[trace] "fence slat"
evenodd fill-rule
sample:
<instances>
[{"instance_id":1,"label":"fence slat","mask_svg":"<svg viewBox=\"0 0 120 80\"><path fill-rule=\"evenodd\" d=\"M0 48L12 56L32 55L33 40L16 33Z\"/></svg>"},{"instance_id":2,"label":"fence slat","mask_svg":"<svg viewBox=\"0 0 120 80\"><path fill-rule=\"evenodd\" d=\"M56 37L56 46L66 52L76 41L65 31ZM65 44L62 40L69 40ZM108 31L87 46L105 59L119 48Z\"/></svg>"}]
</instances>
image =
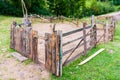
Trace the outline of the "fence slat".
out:
<instances>
[{"instance_id":1,"label":"fence slat","mask_svg":"<svg viewBox=\"0 0 120 80\"><path fill-rule=\"evenodd\" d=\"M105 37L105 41L108 42L108 38L109 30L108 32L109 28L108 29L109 26L107 21L106 25L105 29L106 29Z\"/></svg>"},{"instance_id":2,"label":"fence slat","mask_svg":"<svg viewBox=\"0 0 120 80\"><path fill-rule=\"evenodd\" d=\"M46 49L45 54L45 66L48 70L52 72L52 74L56 75L57 76L62 76L62 40L61 42L62 38L62 34L61 33L63 32L59 31L57 32L53 31L53 33L48 35L49 34L45 34L46 39L45 44L45 51Z\"/></svg>"},{"instance_id":3,"label":"fence slat","mask_svg":"<svg viewBox=\"0 0 120 80\"><path fill-rule=\"evenodd\" d=\"M87 52L87 46L86 37L86 33L85 26L86 28L86 23L83 23L83 37L84 41L83 39L84 43L84 53L86 56Z\"/></svg>"}]
</instances>

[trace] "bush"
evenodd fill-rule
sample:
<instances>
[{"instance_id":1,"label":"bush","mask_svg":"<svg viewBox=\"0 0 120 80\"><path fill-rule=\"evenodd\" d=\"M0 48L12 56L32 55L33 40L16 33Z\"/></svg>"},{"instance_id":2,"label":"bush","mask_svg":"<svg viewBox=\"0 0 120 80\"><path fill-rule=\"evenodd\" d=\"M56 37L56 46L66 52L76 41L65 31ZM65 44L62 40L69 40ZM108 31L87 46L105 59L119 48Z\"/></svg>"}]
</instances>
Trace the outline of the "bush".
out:
<instances>
[{"instance_id":1,"label":"bush","mask_svg":"<svg viewBox=\"0 0 120 80\"><path fill-rule=\"evenodd\" d=\"M0 11L1 9L0 13L1 15L5 15L18 16L23 16L23 14L21 6L20 7L21 4L20 2L20 5L15 5L15 4L10 3L3 0L0 0ZM49 13L46 9L42 8L39 7L41 6L35 5L34 5L30 8L28 8L28 13L38 14L43 15L49 15Z\"/></svg>"},{"instance_id":2,"label":"bush","mask_svg":"<svg viewBox=\"0 0 120 80\"><path fill-rule=\"evenodd\" d=\"M105 3L101 2L98 2L94 0L91 4L90 9L92 14L97 15L108 13L114 11L115 11L115 10L114 6L110 3L106 2L108 3L103 2Z\"/></svg>"},{"instance_id":3,"label":"bush","mask_svg":"<svg viewBox=\"0 0 120 80\"><path fill-rule=\"evenodd\" d=\"M9 15L18 16L22 16L22 10L19 9L14 6L7 3L3 1L0 1L0 11L1 9L0 14L5 15Z\"/></svg>"},{"instance_id":4,"label":"bush","mask_svg":"<svg viewBox=\"0 0 120 80\"><path fill-rule=\"evenodd\" d=\"M113 4L116 5L120 5L120 0L113 0Z\"/></svg>"}]
</instances>

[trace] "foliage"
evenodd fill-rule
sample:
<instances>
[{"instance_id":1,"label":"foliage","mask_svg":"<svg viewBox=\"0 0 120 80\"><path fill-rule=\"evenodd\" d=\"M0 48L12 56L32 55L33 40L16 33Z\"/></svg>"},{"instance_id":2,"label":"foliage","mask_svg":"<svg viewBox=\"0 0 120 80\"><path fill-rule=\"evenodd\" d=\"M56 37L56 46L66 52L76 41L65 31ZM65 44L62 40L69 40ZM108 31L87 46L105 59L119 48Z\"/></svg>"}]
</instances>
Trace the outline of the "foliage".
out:
<instances>
[{"instance_id":1,"label":"foliage","mask_svg":"<svg viewBox=\"0 0 120 80\"><path fill-rule=\"evenodd\" d=\"M99 15L102 14L108 13L114 11L115 11L115 9L113 5L108 2L103 2L105 3L101 2L98 2L95 0L92 1L89 11L90 9L92 13L91 14Z\"/></svg>"},{"instance_id":2,"label":"foliage","mask_svg":"<svg viewBox=\"0 0 120 80\"><path fill-rule=\"evenodd\" d=\"M120 5L120 0L113 0L113 4L118 5Z\"/></svg>"},{"instance_id":3,"label":"foliage","mask_svg":"<svg viewBox=\"0 0 120 80\"><path fill-rule=\"evenodd\" d=\"M21 0L16 0L18 1L14 0L0 0L0 10L1 10L0 14L7 15L20 16L24 15L22 13L21 3ZM47 1L48 0L24 0L27 8L28 9L28 13L32 13L35 14L36 13L37 14L46 15L50 14L48 12L47 6L48 8Z\"/></svg>"},{"instance_id":4,"label":"foliage","mask_svg":"<svg viewBox=\"0 0 120 80\"><path fill-rule=\"evenodd\" d=\"M114 11L120 9L119 5L118 7L119 8L115 8L113 4L117 5L118 4L119 4L119 0L113 0L115 1L109 0L24 0L25 3L28 10L28 13L31 14L47 15L58 16L62 15L68 17L83 18L81 17L91 16L92 14L97 15L98 15ZM20 16L24 15L22 13L21 3L21 0L0 0L0 8L1 10L0 14L7 15Z\"/></svg>"},{"instance_id":5,"label":"foliage","mask_svg":"<svg viewBox=\"0 0 120 80\"><path fill-rule=\"evenodd\" d=\"M0 14L7 15L22 16L21 15L22 13L23 12L18 9L16 8L18 7L12 6L14 5L7 3L9 2L5 2L2 0L0 0L0 11L1 9Z\"/></svg>"}]
</instances>

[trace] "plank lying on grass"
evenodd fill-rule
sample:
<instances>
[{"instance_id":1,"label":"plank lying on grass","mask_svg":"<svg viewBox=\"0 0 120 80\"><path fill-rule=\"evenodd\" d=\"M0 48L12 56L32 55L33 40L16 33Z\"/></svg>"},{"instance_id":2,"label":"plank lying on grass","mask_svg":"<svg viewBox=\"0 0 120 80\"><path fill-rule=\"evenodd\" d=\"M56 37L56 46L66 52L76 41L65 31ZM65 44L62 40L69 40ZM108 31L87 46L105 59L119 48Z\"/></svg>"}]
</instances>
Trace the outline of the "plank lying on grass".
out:
<instances>
[{"instance_id":1,"label":"plank lying on grass","mask_svg":"<svg viewBox=\"0 0 120 80\"><path fill-rule=\"evenodd\" d=\"M29 58L27 58L16 52L14 52L13 51L12 56L16 58L21 62L22 62L28 59Z\"/></svg>"},{"instance_id":2,"label":"plank lying on grass","mask_svg":"<svg viewBox=\"0 0 120 80\"><path fill-rule=\"evenodd\" d=\"M82 65L86 63L96 56L103 51L104 51L104 48L101 49L97 51L97 52L86 59L77 65Z\"/></svg>"}]
</instances>

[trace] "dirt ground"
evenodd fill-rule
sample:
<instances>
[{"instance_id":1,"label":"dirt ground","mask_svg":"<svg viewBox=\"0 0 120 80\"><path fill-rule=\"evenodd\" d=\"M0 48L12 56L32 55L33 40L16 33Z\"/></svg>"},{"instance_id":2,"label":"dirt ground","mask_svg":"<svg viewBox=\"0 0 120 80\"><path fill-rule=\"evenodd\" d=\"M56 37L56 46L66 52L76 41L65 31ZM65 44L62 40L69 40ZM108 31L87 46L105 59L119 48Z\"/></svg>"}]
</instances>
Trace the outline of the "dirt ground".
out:
<instances>
[{"instance_id":1,"label":"dirt ground","mask_svg":"<svg viewBox=\"0 0 120 80\"><path fill-rule=\"evenodd\" d=\"M45 70L44 65L40 65L32 63L31 63L27 65L23 63L19 62L19 61L12 57L10 53L9 53L5 56L3 57L7 57L3 59L4 58L1 58L2 56L0 56L1 60L2 59L0 62L0 80L47 80L51 79L49 77L49 72Z\"/></svg>"}]
</instances>

